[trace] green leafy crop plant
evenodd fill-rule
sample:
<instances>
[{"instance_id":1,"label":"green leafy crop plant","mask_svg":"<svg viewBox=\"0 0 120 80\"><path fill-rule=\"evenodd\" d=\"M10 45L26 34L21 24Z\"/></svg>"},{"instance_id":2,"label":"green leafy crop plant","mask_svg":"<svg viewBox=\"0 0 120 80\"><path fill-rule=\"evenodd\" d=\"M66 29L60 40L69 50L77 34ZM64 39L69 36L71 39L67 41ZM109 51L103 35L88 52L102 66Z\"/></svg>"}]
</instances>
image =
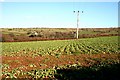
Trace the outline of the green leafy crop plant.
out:
<instances>
[{"instance_id":1,"label":"green leafy crop plant","mask_svg":"<svg viewBox=\"0 0 120 80\"><path fill-rule=\"evenodd\" d=\"M6 43L5 41L2 45L2 52L3 54L1 55L5 55L10 56L10 55L14 56L18 55L17 56L29 55L29 53L35 54L38 55L42 55L49 54L47 55L54 54L67 54L65 53L70 54L79 53L83 53L87 54L88 53L92 54L97 53L119 53L118 46L118 36L114 36L110 37L102 37L92 38L88 38L76 40L61 40L45 41L41 41L25 42L12 42Z\"/></svg>"}]
</instances>

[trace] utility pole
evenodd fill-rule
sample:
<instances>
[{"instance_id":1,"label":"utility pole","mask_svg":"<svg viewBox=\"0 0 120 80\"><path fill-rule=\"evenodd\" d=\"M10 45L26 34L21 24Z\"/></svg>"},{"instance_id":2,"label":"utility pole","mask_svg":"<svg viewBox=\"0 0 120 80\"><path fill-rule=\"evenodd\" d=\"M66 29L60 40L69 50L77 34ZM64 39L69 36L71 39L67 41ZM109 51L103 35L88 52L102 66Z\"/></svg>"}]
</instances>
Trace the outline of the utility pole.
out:
<instances>
[{"instance_id":1,"label":"utility pole","mask_svg":"<svg viewBox=\"0 0 120 80\"><path fill-rule=\"evenodd\" d=\"M77 34L76 38L78 39L79 35L78 36L79 28L79 13L81 12L77 11L77 29L76 36ZM76 11L72 11L75 13L76 13ZM83 11L82 12L83 14Z\"/></svg>"}]
</instances>

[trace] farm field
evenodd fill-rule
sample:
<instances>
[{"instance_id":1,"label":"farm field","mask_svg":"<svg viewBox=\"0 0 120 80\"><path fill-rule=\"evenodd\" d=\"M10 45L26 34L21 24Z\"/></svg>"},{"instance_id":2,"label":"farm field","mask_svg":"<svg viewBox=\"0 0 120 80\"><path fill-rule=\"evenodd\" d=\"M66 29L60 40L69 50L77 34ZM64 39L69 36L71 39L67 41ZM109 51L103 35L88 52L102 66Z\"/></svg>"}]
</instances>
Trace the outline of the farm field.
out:
<instances>
[{"instance_id":1,"label":"farm field","mask_svg":"<svg viewBox=\"0 0 120 80\"><path fill-rule=\"evenodd\" d=\"M0 6L1 11L0 22L0 80L120 80L120 23L119 25L120 17L120 6L120 2L94 1L65 1L59 0L61 1L54 1L48 2L50 1L32 0L16 0L12 1L8 0L0 0L1 8Z\"/></svg>"},{"instance_id":2,"label":"farm field","mask_svg":"<svg viewBox=\"0 0 120 80\"><path fill-rule=\"evenodd\" d=\"M3 39L1 40L0 41L5 42L17 42L32 41L36 41L51 40L58 40L62 39L60 40L69 39L75 39L76 37L76 29L74 28L1 28L0 31L2 31L2 33L0 33L0 35L3 35L1 36L0 37L1 38ZM116 36L120 35L118 33L120 30L119 30L120 28L80 28L79 31L79 38L91 38L95 37L110 36ZM34 35L34 33L37 33L37 36Z\"/></svg>"},{"instance_id":3,"label":"farm field","mask_svg":"<svg viewBox=\"0 0 120 80\"><path fill-rule=\"evenodd\" d=\"M75 79L76 80L82 79L83 80L98 80L98 78L101 80L118 80L119 78L120 68L120 57L119 44L118 40L119 36L110 36L108 37L107 37L85 38L76 40L77 39L69 40L56 40L42 41L22 42L3 42L2 45L2 66L1 64L2 70L2 76L3 80L6 78L23 79L35 78L38 79L50 79L71 80Z\"/></svg>"}]
</instances>

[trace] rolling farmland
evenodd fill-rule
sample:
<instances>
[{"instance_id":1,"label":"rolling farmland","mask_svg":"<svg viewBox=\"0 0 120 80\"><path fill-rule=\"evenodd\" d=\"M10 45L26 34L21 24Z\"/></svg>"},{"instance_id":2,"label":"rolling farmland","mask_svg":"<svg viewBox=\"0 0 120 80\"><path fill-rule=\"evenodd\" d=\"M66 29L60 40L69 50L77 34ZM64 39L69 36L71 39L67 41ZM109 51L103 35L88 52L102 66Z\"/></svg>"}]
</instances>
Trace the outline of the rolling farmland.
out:
<instances>
[{"instance_id":1,"label":"rolling farmland","mask_svg":"<svg viewBox=\"0 0 120 80\"><path fill-rule=\"evenodd\" d=\"M0 80L120 80L120 23L119 25L120 17L120 2L115 2L104 1L106 2L100 1L89 1L85 2L77 1L57 1L46 2L48 1L28 0L25 1L17 0L12 1L8 0L0 0L1 2L0 13L2 14L0 17Z\"/></svg>"},{"instance_id":2,"label":"rolling farmland","mask_svg":"<svg viewBox=\"0 0 120 80\"><path fill-rule=\"evenodd\" d=\"M78 54L76 53L83 54L89 54L93 53L91 54L98 53L119 53L118 48L118 38L117 36L113 37L115 36L111 37L105 37L91 38L76 40L65 40L49 41L45 41L29 42L21 42L7 43L3 43L3 55L12 56L21 56L22 54L25 55L25 52L27 56L29 54L38 56L41 55L45 55L49 54L47 55L63 54Z\"/></svg>"},{"instance_id":3,"label":"rolling farmland","mask_svg":"<svg viewBox=\"0 0 120 80\"><path fill-rule=\"evenodd\" d=\"M88 38L76 40L77 39L71 40L62 40L42 41L22 42L3 42L2 45L2 54L3 58L2 69L2 77L5 78L42 78L61 79L82 79L84 80L89 79L87 80L96 79L99 75L103 75L104 76L99 77L104 79L106 77L102 74L99 74L99 71L104 72L103 70L107 68L112 70L109 71L113 71L114 74L118 74L119 72L120 55L119 54L120 52L118 48L119 48L118 36L112 36L110 37L104 37ZM118 75L116 75L111 78L115 78L114 77L118 78ZM69 74L67 75L66 75L68 71L69 72L73 72ZM91 72L95 74L92 75L88 74ZM108 71L104 71L110 73L109 75L113 75ZM85 72L89 70L91 71L89 72ZM70 77L67 77L71 75L74 75ZM114 68L116 69L114 72ZM80 75L83 74L84 72L84 75ZM81 71L82 69L83 71L83 72ZM93 76L95 77L90 77Z\"/></svg>"}]
</instances>

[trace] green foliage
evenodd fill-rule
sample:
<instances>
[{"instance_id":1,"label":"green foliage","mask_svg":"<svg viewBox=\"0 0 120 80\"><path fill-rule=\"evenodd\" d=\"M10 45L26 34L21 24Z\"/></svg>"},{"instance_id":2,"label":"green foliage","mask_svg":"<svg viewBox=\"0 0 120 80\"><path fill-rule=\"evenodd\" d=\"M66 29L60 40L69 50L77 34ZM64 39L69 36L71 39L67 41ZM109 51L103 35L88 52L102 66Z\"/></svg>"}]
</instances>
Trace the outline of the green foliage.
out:
<instances>
[{"instance_id":1,"label":"green foliage","mask_svg":"<svg viewBox=\"0 0 120 80\"><path fill-rule=\"evenodd\" d=\"M44 41L28 42L20 42L4 43L2 45L3 55L10 56L24 56L22 55L26 56L29 55L33 56L44 55L50 55L59 56L61 54L78 54L82 53L86 54L88 53L92 54L101 53L119 53L118 46L118 36L115 36L111 37L102 37L94 38L90 38L75 40L60 40L48 41Z\"/></svg>"},{"instance_id":2,"label":"green foliage","mask_svg":"<svg viewBox=\"0 0 120 80\"><path fill-rule=\"evenodd\" d=\"M62 40L46 41L20 42L16 42L2 43L2 55L11 56L31 56L33 57L38 56L51 55L57 57L58 57L62 54L92 54L105 53L103 54L110 53L120 53L120 51L117 49L119 48L118 44L118 36L115 36L111 37L106 37L90 38L75 40ZM105 77L114 76L113 78L108 78L105 80L114 79L112 80L117 80L118 76L117 74L119 74L120 61L110 59L104 60L94 58L90 60L97 62L88 67L84 67L79 64L66 65L60 66L56 66L52 68L48 69L40 69L28 71L22 71L18 68L14 69L11 71L3 71L2 74L3 76L4 74L5 78L10 78L15 79L20 77L31 78L55 78L59 80L98 80L99 77L99 80L104 80ZM5 70L9 69L11 67L7 64L1 64L2 68ZM32 68L37 66L34 63L32 64L27 65ZM45 58L47 59L43 60L43 63L49 61L49 58ZM41 64L40 62L40 66L46 66L46 64ZM20 63L16 60L13 61L18 63ZM7 61L11 62L10 60ZM106 75L107 73L109 75ZM104 74L105 72L106 74Z\"/></svg>"},{"instance_id":3,"label":"green foliage","mask_svg":"<svg viewBox=\"0 0 120 80\"><path fill-rule=\"evenodd\" d=\"M29 72L26 73L33 78L54 78L54 76L56 72L56 70L54 69L43 69L39 70L33 70Z\"/></svg>"},{"instance_id":4,"label":"green foliage","mask_svg":"<svg viewBox=\"0 0 120 80\"><path fill-rule=\"evenodd\" d=\"M83 66L83 67L79 65L75 64L71 65L66 65L61 67L57 67L56 72L57 70L57 74L55 76L57 79L62 80L119 80L120 68L119 70L120 64L120 63L113 60L106 60L104 61L99 62L101 63L94 64L90 66L86 67L88 66Z\"/></svg>"},{"instance_id":5,"label":"green foliage","mask_svg":"<svg viewBox=\"0 0 120 80\"><path fill-rule=\"evenodd\" d=\"M12 70L13 71L7 72L9 71L3 71L2 74L3 76L4 74L5 78L11 78L13 80L14 78L14 80L21 77L22 76L24 76L24 78L34 78L35 80L42 79L53 79L57 80L55 79L62 80L82 80L80 79L85 80L99 80L97 79L102 80L109 80L107 79L114 80L112 79L118 80L119 78L120 68L119 70L120 64L120 62L118 61L113 60L111 59L105 60L93 59L94 60L98 62L90 66L82 66L79 64L73 64L69 65L71 64L60 66L55 66L52 68L43 69L39 69L28 71L21 71L17 68Z\"/></svg>"}]
</instances>

